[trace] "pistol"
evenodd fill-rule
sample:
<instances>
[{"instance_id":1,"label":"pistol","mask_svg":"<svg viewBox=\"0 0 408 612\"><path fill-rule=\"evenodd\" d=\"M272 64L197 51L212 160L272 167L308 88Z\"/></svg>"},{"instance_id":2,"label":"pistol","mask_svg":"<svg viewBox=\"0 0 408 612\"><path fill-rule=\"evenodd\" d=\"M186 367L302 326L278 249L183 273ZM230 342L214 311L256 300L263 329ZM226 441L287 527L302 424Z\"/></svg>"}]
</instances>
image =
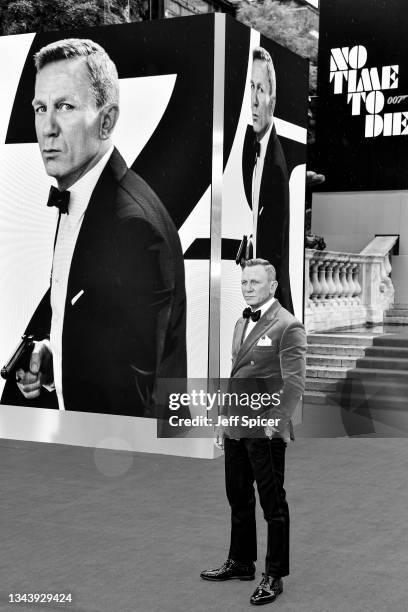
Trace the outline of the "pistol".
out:
<instances>
[{"instance_id":1,"label":"pistol","mask_svg":"<svg viewBox=\"0 0 408 612\"><path fill-rule=\"evenodd\" d=\"M34 347L34 335L23 335L20 342L8 361L1 369L1 378L7 379L14 374L17 369L21 368L28 371L29 367L31 354Z\"/></svg>"},{"instance_id":2,"label":"pistol","mask_svg":"<svg viewBox=\"0 0 408 612\"><path fill-rule=\"evenodd\" d=\"M242 265L243 259L244 261L247 257L247 250L248 242L247 235L243 235L235 260L237 265Z\"/></svg>"}]
</instances>

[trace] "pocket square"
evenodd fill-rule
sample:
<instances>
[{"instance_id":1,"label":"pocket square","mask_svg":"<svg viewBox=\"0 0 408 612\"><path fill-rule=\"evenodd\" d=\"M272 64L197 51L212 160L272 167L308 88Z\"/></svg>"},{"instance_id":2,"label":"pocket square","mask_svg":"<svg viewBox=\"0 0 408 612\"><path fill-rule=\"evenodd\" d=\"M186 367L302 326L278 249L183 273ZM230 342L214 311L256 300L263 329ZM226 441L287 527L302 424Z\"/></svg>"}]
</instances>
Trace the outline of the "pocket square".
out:
<instances>
[{"instance_id":1,"label":"pocket square","mask_svg":"<svg viewBox=\"0 0 408 612\"><path fill-rule=\"evenodd\" d=\"M268 336L264 335L258 341L256 345L257 346L270 346L272 345L272 341Z\"/></svg>"},{"instance_id":2,"label":"pocket square","mask_svg":"<svg viewBox=\"0 0 408 612\"><path fill-rule=\"evenodd\" d=\"M71 305L73 306L84 293L84 290L80 290L71 300Z\"/></svg>"}]
</instances>

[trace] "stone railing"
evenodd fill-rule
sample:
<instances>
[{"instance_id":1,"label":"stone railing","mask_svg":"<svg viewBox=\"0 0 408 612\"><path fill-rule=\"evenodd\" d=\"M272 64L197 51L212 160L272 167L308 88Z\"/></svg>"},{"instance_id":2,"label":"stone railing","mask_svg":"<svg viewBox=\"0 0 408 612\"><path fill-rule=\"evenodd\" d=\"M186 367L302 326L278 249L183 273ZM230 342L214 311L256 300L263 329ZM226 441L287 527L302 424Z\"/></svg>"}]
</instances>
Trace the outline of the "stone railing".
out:
<instances>
[{"instance_id":1,"label":"stone railing","mask_svg":"<svg viewBox=\"0 0 408 612\"><path fill-rule=\"evenodd\" d=\"M358 254L325 251L305 250L305 324L308 332L321 331L336 328L362 325L366 323L374 324L383 323L384 312L393 304L394 290L391 278L390 253L398 238L397 236L375 237L364 250Z\"/></svg>"}]
</instances>

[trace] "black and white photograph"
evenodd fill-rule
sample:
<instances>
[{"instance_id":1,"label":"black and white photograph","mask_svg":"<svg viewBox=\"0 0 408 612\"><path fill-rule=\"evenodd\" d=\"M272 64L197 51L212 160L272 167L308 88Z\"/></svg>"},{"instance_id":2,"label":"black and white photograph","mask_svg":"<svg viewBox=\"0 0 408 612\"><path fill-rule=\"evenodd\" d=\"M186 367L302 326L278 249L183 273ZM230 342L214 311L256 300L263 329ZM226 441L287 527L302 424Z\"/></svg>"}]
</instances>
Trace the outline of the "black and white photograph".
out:
<instances>
[{"instance_id":1,"label":"black and white photograph","mask_svg":"<svg viewBox=\"0 0 408 612\"><path fill-rule=\"evenodd\" d=\"M2 493L0 610L68 610L72 612L226 612L262 606L284 612L403 612L407 609L405 520L408 419L408 190L407 186L408 74L403 46L408 30L404 0L94 0L65 3L48 0L6 0L0 3L0 473Z\"/></svg>"}]
</instances>

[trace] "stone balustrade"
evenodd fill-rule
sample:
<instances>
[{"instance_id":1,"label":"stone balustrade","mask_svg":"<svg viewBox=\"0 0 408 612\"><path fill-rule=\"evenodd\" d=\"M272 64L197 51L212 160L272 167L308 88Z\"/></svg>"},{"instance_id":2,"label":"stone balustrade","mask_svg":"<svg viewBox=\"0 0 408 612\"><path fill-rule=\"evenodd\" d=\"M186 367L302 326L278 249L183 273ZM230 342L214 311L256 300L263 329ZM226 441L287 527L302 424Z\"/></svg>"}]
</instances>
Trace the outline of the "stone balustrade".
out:
<instances>
[{"instance_id":1,"label":"stone balustrade","mask_svg":"<svg viewBox=\"0 0 408 612\"><path fill-rule=\"evenodd\" d=\"M393 304L394 292L391 277L390 253L398 238L397 236L375 237L366 248L358 254L305 249L305 324L308 332L321 331L336 328L362 325L367 323L378 324L383 322L384 312Z\"/></svg>"}]
</instances>

